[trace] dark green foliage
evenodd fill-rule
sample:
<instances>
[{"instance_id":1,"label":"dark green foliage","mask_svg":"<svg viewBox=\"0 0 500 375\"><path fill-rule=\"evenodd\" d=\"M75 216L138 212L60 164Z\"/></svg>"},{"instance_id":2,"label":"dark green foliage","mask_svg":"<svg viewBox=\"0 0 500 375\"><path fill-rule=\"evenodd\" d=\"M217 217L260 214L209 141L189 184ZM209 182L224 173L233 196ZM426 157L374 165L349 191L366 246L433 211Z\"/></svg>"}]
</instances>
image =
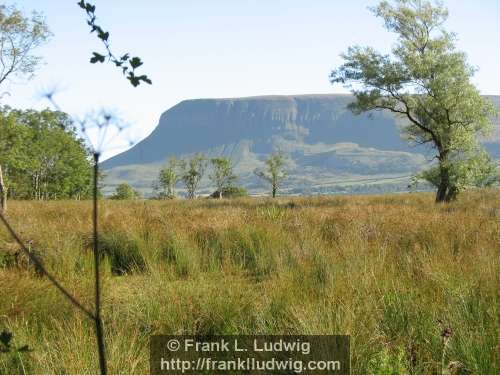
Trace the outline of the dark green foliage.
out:
<instances>
[{"instance_id":1,"label":"dark green foliage","mask_svg":"<svg viewBox=\"0 0 500 375\"><path fill-rule=\"evenodd\" d=\"M10 351L11 349L11 344L12 336L13 336L11 332L5 330L0 333L0 342L2 345L1 351L3 352L6 351Z\"/></svg>"},{"instance_id":2,"label":"dark green foliage","mask_svg":"<svg viewBox=\"0 0 500 375\"><path fill-rule=\"evenodd\" d=\"M119 185L116 189L115 194L110 197L110 199L119 200L130 200L137 199L141 196L138 192L133 189L133 187L126 183L124 183Z\"/></svg>"},{"instance_id":3,"label":"dark green foliage","mask_svg":"<svg viewBox=\"0 0 500 375\"><path fill-rule=\"evenodd\" d=\"M0 74L0 85L9 78L17 76L31 77L41 61L40 57L33 55L33 50L45 42L51 34L46 24L42 14L35 12L32 13L31 17L27 17L20 11L13 6L9 7L0 4L0 59L2 67ZM7 206L8 184L4 175L6 166L2 165L1 144L0 147L0 212L7 211ZM0 137L5 130L0 127ZM5 95L5 91L0 96Z\"/></svg>"},{"instance_id":4,"label":"dark green foliage","mask_svg":"<svg viewBox=\"0 0 500 375\"><path fill-rule=\"evenodd\" d=\"M247 189L243 187L237 187L233 186L231 187L227 187L222 190L222 197L225 198L237 198L246 197L249 195ZM213 198L219 198L220 195L218 190L211 194L212 199Z\"/></svg>"},{"instance_id":5,"label":"dark green foliage","mask_svg":"<svg viewBox=\"0 0 500 375\"><path fill-rule=\"evenodd\" d=\"M469 187L478 187L482 188L497 185L500 181L500 173L495 162L487 152L481 149L473 149L472 152L457 154L452 159L447 165L448 177L452 185L448 193L451 200L455 199L459 192L464 190ZM438 189L441 181L439 166L435 166L422 172L414 177L412 187L417 187L420 180L427 182Z\"/></svg>"},{"instance_id":6,"label":"dark green foliage","mask_svg":"<svg viewBox=\"0 0 500 375\"><path fill-rule=\"evenodd\" d=\"M223 197L232 198L234 198L245 197L249 195L247 189L243 187L229 187L225 189L224 189L222 195L223 193Z\"/></svg>"},{"instance_id":7,"label":"dark green foliage","mask_svg":"<svg viewBox=\"0 0 500 375\"><path fill-rule=\"evenodd\" d=\"M253 277L260 279L268 277L278 268L281 245L275 234L269 230L252 226L246 226L242 228L231 228L218 232L211 230L198 230L195 237L198 247L201 252L200 257L203 271L220 271L227 267L236 267L243 270Z\"/></svg>"},{"instance_id":8,"label":"dark green foliage","mask_svg":"<svg viewBox=\"0 0 500 375\"><path fill-rule=\"evenodd\" d=\"M0 160L9 196L18 199L33 199L37 200L58 199L85 199L89 197L91 182L91 167L88 151L81 140L77 136L70 118L63 112L47 110L40 111L30 110L15 110L5 107L0 110Z\"/></svg>"},{"instance_id":9,"label":"dark green foliage","mask_svg":"<svg viewBox=\"0 0 500 375\"><path fill-rule=\"evenodd\" d=\"M5 353L13 351L18 352L26 352L31 351L28 345L23 345L19 347L16 348L13 344L13 333L7 330L3 330L0 334L0 353Z\"/></svg>"},{"instance_id":10,"label":"dark green foliage","mask_svg":"<svg viewBox=\"0 0 500 375\"><path fill-rule=\"evenodd\" d=\"M101 234L99 238L100 248L101 253L110 260L111 272L115 275L123 275L135 272L142 272L146 270L146 263L141 253L140 240L125 233L121 232L111 232Z\"/></svg>"},{"instance_id":11,"label":"dark green foliage","mask_svg":"<svg viewBox=\"0 0 500 375\"><path fill-rule=\"evenodd\" d=\"M87 22L91 29L91 33L96 33L98 38L102 41L106 50L105 54L94 52L92 57L90 59L90 63L94 64L97 63L103 63L107 60L109 61L122 70L122 72L134 87L139 86L141 82L151 84L152 82L147 75L137 75L135 70L143 64L143 63L139 57L132 57L127 53L118 58L111 52L109 40L110 32L105 31L96 23L97 17L95 13L96 6L82 0L77 3L81 9L85 11L88 17Z\"/></svg>"},{"instance_id":12,"label":"dark green foliage","mask_svg":"<svg viewBox=\"0 0 500 375\"><path fill-rule=\"evenodd\" d=\"M0 333L0 355L5 362L9 369L16 370L15 374L16 373L22 374L26 374L31 366L23 362L24 355L29 354L32 350L28 345L16 346L14 342L14 337L13 333L9 330L3 329ZM5 372L0 372L2 375Z\"/></svg>"}]
</instances>

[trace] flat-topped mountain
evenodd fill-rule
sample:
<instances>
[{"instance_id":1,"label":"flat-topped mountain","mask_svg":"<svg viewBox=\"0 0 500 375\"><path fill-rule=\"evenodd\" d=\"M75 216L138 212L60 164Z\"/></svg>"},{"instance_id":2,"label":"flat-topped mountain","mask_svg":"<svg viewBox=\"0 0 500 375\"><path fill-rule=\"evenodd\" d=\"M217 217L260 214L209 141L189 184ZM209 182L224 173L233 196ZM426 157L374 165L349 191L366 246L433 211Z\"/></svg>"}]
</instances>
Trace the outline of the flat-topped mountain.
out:
<instances>
[{"instance_id":1,"label":"flat-topped mountain","mask_svg":"<svg viewBox=\"0 0 500 375\"><path fill-rule=\"evenodd\" d=\"M355 116L346 107L354 98L350 95L323 95L269 96L228 99L200 99L183 101L162 114L157 128L145 139L129 150L106 161L102 164L107 176L106 181L111 190L118 183L127 182L146 193L151 192L151 185L159 170L172 155L183 158L200 151L211 157L221 155L231 158L241 183L254 193L264 192L266 186L254 176L253 170L263 167L263 162L272 151L281 150L288 156L288 170L290 176L285 187L288 193L397 191L406 189L410 176L428 164L428 150L422 147L412 147L401 137L399 128L405 123L388 112L376 112ZM486 148L500 160L500 120L495 118L495 133L485 141ZM489 97L500 111L500 96ZM205 192L210 192L208 181L204 181Z\"/></svg>"}]
</instances>

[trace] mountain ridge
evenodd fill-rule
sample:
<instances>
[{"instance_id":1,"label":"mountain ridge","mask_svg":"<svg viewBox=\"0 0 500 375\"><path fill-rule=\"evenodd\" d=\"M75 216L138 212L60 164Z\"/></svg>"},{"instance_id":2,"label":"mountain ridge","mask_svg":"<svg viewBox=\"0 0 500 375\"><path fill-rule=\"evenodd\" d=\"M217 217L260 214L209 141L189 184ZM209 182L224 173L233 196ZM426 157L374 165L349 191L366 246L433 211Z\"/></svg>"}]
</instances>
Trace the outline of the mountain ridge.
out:
<instances>
[{"instance_id":1,"label":"mountain ridge","mask_svg":"<svg viewBox=\"0 0 500 375\"><path fill-rule=\"evenodd\" d=\"M207 98L184 100L161 114L158 125L150 135L129 150L102 163L102 167L108 175L107 182L111 187L120 182L127 182L146 193L161 167L170 156L185 157L197 152L203 152L211 156L225 155L232 158L243 185L257 192L265 188L255 177L253 170L262 166L268 154L278 149L286 153L289 160L290 182L298 186L292 192L308 191L308 187L314 186L313 192L335 192L331 181L357 176L360 180L376 176L383 180L388 175L399 173L413 174L427 165L428 150L423 147L413 147L401 138L400 128L405 122L384 111L376 111L355 116L345 107L354 99L350 94L307 94L303 95L268 95L237 98ZM496 118L494 135L484 143L494 156L500 158L500 124ZM500 96L488 96L494 103L500 110ZM405 184L399 184L397 191ZM204 188L209 189L205 180Z\"/></svg>"}]
</instances>

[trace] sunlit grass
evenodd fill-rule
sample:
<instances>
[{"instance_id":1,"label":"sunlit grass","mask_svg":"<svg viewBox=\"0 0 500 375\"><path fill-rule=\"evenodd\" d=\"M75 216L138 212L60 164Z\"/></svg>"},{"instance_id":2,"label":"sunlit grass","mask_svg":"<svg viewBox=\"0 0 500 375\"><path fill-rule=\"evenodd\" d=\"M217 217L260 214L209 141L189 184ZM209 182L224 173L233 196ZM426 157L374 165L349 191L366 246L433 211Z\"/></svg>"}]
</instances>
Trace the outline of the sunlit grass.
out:
<instances>
[{"instance_id":1,"label":"sunlit grass","mask_svg":"<svg viewBox=\"0 0 500 375\"><path fill-rule=\"evenodd\" d=\"M500 193L494 190L464 194L458 202L448 205L435 205L431 194L414 194L361 197L333 197L261 199L126 202L104 201L100 204L103 251L103 305L110 374L144 374L148 372L148 342L150 334L351 334L353 374L442 374L442 364L460 363L474 374L495 374L498 348L498 261L500 238ZM33 352L18 354L0 354L0 374L26 373L33 374L92 374L98 372L93 325L71 307L29 264L15 257L17 248L2 227L0 231L0 328L13 332L16 345L29 345ZM80 299L92 306L92 256L88 245L91 232L91 205L85 202L11 202L9 218L25 240L30 240L48 268ZM452 336L443 358L442 327L452 328Z\"/></svg>"}]
</instances>

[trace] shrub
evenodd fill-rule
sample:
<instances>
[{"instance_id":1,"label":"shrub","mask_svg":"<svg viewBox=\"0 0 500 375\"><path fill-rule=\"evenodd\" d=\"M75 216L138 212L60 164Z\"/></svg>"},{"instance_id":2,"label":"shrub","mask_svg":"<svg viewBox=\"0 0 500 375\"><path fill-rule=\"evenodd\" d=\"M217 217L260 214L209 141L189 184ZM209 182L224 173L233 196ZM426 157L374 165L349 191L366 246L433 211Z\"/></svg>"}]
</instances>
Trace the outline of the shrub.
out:
<instances>
[{"instance_id":1,"label":"shrub","mask_svg":"<svg viewBox=\"0 0 500 375\"><path fill-rule=\"evenodd\" d=\"M143 272L146 268L146 263L141 251L140 240L123 232L105 232L100 235L99 240L100 249L102 254L109 259L111 267L111 272L115 275L124 275L136 271Z\"/></svg>"},{"instance_id":2,"label":"shrub","mask_svg":"<svg viewBox=\"0 0 500 375\"><path fill-rule=\"evenodd\" d=\"M247 190L243 187L228 187L223 189L222 193L222 197L225 198L235 198L246 197L249 195ZM219 191L216 191L209 196L212 198L219 198Z\"/></svg>"}]
</instances>

